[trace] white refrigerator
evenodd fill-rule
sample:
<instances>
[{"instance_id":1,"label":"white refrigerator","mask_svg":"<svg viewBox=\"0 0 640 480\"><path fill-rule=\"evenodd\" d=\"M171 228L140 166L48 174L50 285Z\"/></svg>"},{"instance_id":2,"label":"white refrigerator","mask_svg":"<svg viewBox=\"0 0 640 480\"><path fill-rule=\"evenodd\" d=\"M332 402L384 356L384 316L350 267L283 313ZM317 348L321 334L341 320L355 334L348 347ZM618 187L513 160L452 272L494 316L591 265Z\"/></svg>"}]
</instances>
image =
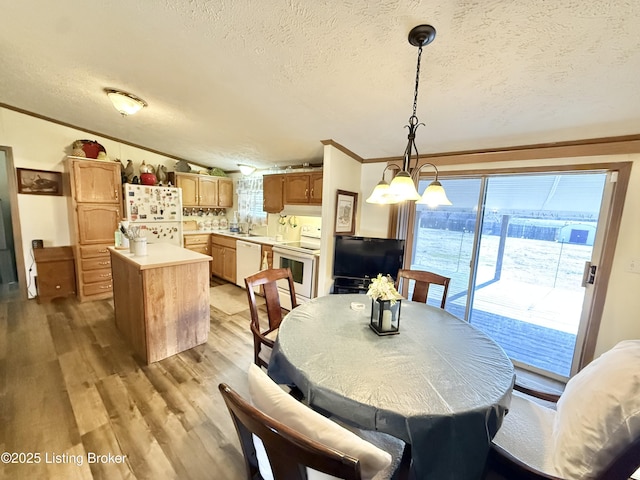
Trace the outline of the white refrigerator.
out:
<instances>
[{"instance_id":1,"label":"white refrigerator","mask_svg":"<svg viewBox=\"0 0 640 480\"><path fill-rule=\"evenodd\" d=\"M124 210L125 218L129 223L130 228L139 228L141 236L147 237L147 243L169 243L182 246L182 206L181 189L173 187L139 185L134 184L124 184Z\"/></svg>"}]
</instances>

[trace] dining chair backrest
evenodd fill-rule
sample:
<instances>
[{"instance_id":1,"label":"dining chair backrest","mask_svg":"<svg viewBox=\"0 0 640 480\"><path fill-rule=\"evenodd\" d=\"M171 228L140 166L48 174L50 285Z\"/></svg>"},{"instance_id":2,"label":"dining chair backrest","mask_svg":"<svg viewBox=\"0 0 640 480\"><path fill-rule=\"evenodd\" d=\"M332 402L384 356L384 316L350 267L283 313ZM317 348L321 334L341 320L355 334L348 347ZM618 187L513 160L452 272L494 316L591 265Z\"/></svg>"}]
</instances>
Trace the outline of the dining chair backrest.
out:
<instances>
[{"instance_id":1,"label":"dining chair backrest","mask_svg":"<svg viewBox=\"0 0 640 480\"><path fill-rule=\"evenodd\" d=\"M561 479L625 480L640 467L640 397L638 393L640 382L640 340L624 340L591 362L568 381L561 395L555 398L516 384L515 388L530 397L513 396L509 414L493 441L489 464L508 478L524 478L540 480ZM537 403L530 396L550 400L558 399L555 408L547 408Z\"/></svg>"},{"instance_id":2,"label":"dining chair backrest","mask_svg":"<svg viewBox=\"0 0 640 480\"><path fill-rule=\"evenodd\" d=\"M245 278L245 283L249 305L251 321L250 327L254 337L254 360L257 365L267 367L268 363L260 353L263 347L273 348L273 340L266 337L271 333L277 332L283 317L277 282L281 280L286 280L288 285L292 308L297 306L293 276L289 268L281 268L279 269L267 269ZM261 326L259 310L254 287L262 287L267 313L267 321Z\"/></svg>"},{"instance_id":3,"label":"dining chair backrest","mask_svg":"<svg viewBox=\"0 0 640 480\"><path fill-rule=\"evenodd\" d=\"M443 286L443 290L440 308L445 309L446 300L449 286L450 278L432 272L408 269L400 269L398 272L395 285L397 290L407 299L417 302L427 303L428 294L430 285L439 285ZM409 286L411 279L415 282L412 297L408 298Z\"/></svg>"},{"instance_id":4,"label":"dining chair backrest","mask_svg":"<svg viewBox=\"0 0 640 480\"><path fill-rule=\"evenodd\" d=\"M266 466L259 463L262 456L262 461L267 461L256 447L255 437L259 438L267 455L269 467L275 480L300 480L307 479L307 467L340 479L353 480L361 480L360 461L354 458L313 440L267 415L249 403L227 385L223 383L218 386L234 423L240 442L245 461L248 480L260 479Z\"/></svg>"}]
</instances>

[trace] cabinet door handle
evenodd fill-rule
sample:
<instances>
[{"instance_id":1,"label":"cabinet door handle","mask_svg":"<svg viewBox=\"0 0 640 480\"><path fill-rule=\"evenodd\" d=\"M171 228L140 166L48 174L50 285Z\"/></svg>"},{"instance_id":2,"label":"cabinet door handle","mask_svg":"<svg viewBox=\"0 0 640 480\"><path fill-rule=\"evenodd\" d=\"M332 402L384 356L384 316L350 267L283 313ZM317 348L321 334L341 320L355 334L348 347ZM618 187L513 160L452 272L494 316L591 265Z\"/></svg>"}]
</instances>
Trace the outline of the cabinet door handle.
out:
<instances>
[{"instance_id":1,"label":"cabinet door handle","mask_svg":"<svg viewBox=\"0 0 640 480\"><path fill-rule=\"evenodd\" d=\"M99 262L99 265L108 265L111 263L109 262Z\"/></svg>"},{"instance_id":2,"label":"cabinet door handle","mask_svg":"<svg viewBox=\"0 0 640 480\"><path fill-rule=\"evenodd\" d=\"M118 190L116 189L114 189L114 193L116 201L117 200L119 200Z\"/></svg>"},{"instance_id":3,"label":"cabinet door handle","mask_svg":"<svg viewBox=\"0 0 640 480\"><path fill-rule=\"evenodd\" d=\"M111 273L106 273L108 274L101 274L100 277L111 277Z\"/></svg>"},{"instance_id":4,"label":"cabinet door handle","mask_svg":"<svg viewBox=\"0 0 640 480\"><path fill-rule=\"evenodd\" d=\"M308 198L308 190L309 192L308 188L306 189L305 190L305 198Z\"/></svg>"},{"instance_id":5,"label":"cabinet door handle","mask_svg":"<svg viewBox=\"0 0 640 480\"><path fill-rule=\"evenodd\" d=\"M57 289L61 289L61 285L56 285L55 288Z\"/></svg>"},{"instance_id":6,"label":"cabinet door handle","mask_svg":"<svg viewBox=\"0 0 640 480\"><path fill-rule=\"evenodd\" d=\"M102 249L104 250L99 250L98 253L106 253L109 251L106 249Z\"/></svg>"},{"instance_id":7,"label":"cabinet door handle","mask_svg":"<svg viewBox=\"0 0 640 480\"><path fill-rule=\"evenodd\" d=\"M111 289L112 285L110 284L111 285L101 286L98 288L102 289Z\"/></svg>"}]
</instances>

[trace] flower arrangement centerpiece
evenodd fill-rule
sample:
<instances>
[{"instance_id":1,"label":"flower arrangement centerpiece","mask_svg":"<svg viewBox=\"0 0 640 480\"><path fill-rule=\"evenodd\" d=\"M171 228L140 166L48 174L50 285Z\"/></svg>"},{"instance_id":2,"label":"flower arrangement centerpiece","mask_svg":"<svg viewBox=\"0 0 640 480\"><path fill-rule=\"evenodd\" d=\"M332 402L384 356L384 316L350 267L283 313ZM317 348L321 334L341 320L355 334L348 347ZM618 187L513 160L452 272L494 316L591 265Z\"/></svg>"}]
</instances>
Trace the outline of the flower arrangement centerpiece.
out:
<instances>
[{"instance_id":1,"label":"flower arrangement centerpiece","mask_svg":"<svg viewBox=\"0 0 640 480\"><path fill-rule=\"evenodd\" d=\"M378 335L389 335L399 333L401 301L402 297L395 288L393 280L389 275L378 274L376 278L371 281L367 294L371 298L372 302L370 326Z\"/></svg>"}]
</instances>

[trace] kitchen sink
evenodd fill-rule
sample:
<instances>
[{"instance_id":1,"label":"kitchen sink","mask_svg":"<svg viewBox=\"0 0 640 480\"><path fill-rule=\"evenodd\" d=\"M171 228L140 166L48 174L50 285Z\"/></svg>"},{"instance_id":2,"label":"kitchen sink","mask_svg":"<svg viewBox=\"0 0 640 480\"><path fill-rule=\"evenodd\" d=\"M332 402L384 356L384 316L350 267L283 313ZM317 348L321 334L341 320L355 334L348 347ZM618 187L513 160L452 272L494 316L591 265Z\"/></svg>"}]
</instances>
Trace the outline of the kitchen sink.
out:
<instances>
[{"instance_id":1,"label":"kitchen sink","mask_svg":"<svg viewBox=\"0 0 640 480\"><path fill-rule=\"evenodd\" d=\"M263 236L251 236L250 238L253 240L261 242L273 242L275 241L273 237Z\"/></svg>"}]
</instances>

